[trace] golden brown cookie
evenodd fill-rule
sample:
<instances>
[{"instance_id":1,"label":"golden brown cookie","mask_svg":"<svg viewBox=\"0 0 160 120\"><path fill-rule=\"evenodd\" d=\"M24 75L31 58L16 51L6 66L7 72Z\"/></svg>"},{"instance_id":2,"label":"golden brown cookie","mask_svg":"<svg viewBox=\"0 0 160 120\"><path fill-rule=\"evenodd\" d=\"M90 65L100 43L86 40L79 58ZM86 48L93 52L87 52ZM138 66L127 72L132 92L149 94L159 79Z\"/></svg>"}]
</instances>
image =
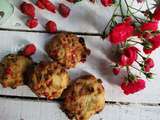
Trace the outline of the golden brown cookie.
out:
<instances>
[{"instance_id":1,"label":"golden brown cookie","mask_svg":"<svg viewBox=\"0 0 160 120\"><path fill-rule=\"evenodd\" d=\"M62 66L55 62L42 62L40 63L34 67L28 73L29 78L27 82L28 85L30 86L34 93L38 95L39 96L44 96L48 99L55 99L60 97L64 89L67 88L67 87L69 83L69 76L67 72Z\"/></svg>"},{"instance_id":2,"label":"golden brown cookie","mask_svg":"<svg viewBox=\"0 0 160 120\"><path fill-rule=\"evenodd\" d=\"M62 103L62 108L67 114L69 118L79 120L87 120L94 114L103 110L105 103L105 93L103 85L102 87L102 82L99 78L98 80L93 76L89 75L91 76L84 76L80 78L74 82L66 89L63 94L64 100L63 105Z\"/></svg>"},{"instance_id":3,"label":"golden brown cookie","mask_svg":"<svg viewBox=\"0 0 160 120\"><path fill-rule=\"evenodd\" d=\"M4 86L2 87L7 87L16 88L18 86L23 84L24 78L24 73L27 69L32 63L32 60L30 58L20 55L14 54L10 54L6 56L5 56L1 62L0 65L0 83Z\"/></svg>"},{"instance_id":4,"label":"golden brown cookie","mask_svg":"<svg viewBox=\"0 0 160 120\"><path fill-rule=\"evenodd\" d=\"M46 46L46 51L50 57L62 65L66 68L72 68L76 66L79 62L84 62L86 61L86 57L90 54L90 50L87 48L86 47L85 43L83 38L80 38L73 34L67 33L59 33L61 34L57 34Z\"/></svg>"}]
</instances>

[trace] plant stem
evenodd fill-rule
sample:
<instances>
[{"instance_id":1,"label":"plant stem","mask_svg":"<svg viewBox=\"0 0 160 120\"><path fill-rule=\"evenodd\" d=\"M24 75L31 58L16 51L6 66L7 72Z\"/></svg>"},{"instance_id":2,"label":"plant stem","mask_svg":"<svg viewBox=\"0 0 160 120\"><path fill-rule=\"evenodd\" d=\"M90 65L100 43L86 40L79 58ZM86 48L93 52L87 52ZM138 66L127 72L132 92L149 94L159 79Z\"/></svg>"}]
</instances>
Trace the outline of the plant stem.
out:
<instances>
[{"instance_id":1,"label":"plant stem","mask_svg":"<svg viewBox=\"0 0 160 120\"><path fill-rule=\"evenodd\" d=\"M110 24L113 20L115 16L115 12L116 12L119 6L119 4L115 9L110 20L105 27L102 33L102 38L106 36L105 34L107 29L108 28Z\"/></svg>"},{"instance_id":2,"label":"plant stem","mask_svg":"<svg viewBox=\"0 0 160 120\"><path fill-rule=\"evenodd\" d=\"M124 0L127 7L128 12L130 13L133 18L136 18L134 19L138 21L137 22L141 24L141 20L140 22L138 18L137 20L137 17L133 14L129 8L130 7L127 2L128 1Z\"/></svg>"},{"instance_id":3,"label":"plant stem","mask_svg":"<svg viewBox=\"0 0 160 120\"><path fill-rule=\"evenodd\" d=\"M123 22L124 15L122 5L122 0L119 1L119 2L121 14L122 16L122 20Z\"/></svg>"},{"instance_id":4,"label":"plant stem","mask_svg":"<svg viewBox=\"0 0 160 120\"><path fill-rule=\"evenodd\" d=\"M138 52L137 52L140 57L142 57L143 60L146 58Z\"/></svg>"},{"instance_id":5,"label":"plant stem","mask_svg":"<svg viewBox=\"0 0 160 120\"><path fill-rule=\"evenodd\" d=\"M131 67L138 71L143 73L144 75L145 72L131 65Z\"/></svg>"},{"instance_id":6,"label":"plant stem","mask_svg":"<svg viewBox=\"0 0 160 120\"><path fill-rule=\"evenodd\" d=\"M137 43L142 45L142 43L140 42L129 40L131 42Z\"/></svg>"}]
</instances>

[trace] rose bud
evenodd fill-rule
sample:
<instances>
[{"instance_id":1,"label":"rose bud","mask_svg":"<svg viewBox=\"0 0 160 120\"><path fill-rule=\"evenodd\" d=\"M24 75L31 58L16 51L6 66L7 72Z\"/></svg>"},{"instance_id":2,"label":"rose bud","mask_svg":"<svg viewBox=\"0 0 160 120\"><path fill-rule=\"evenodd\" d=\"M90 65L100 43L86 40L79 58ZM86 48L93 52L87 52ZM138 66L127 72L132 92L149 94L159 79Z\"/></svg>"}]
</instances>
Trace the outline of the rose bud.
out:
<instances>
[{"instance_id":1,"label":"rose bud","mask_svg":"<svg viewBox=\"0 0 160 120\"><path fill-rule=\"evenodd\" d=\"M151 68L155 67L154 66L154 62L152 58L147 58L145 61L145 65L147 65Z\"/></svg>"},{"instance_id":2,"label":"rose bud","mask_svg":"<svg viewBox=\"0 0 160 120\"><path fill-rule=\"evenodd\" d=\"M112 71L114 75L118 75L120 72L120 68L118 67L114 67Z\"/></svg>"}]
</instances>

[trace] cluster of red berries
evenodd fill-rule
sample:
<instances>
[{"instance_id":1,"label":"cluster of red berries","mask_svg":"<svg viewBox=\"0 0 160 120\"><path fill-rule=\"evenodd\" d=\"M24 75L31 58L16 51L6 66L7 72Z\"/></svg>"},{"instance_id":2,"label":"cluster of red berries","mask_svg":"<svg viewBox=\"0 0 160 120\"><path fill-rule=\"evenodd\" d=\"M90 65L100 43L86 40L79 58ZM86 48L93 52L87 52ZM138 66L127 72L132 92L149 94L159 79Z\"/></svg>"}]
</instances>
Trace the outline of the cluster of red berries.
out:
<instances>
[{"instance_id":1,"label":"cluster of red berries","mask_svg":"<svg viewBox=\"0 0 160 120\"><path fill-rule=\"evenodd\" d=\"M35 3L35 5L39 7L41 9L45 9L53 13L56 13L56 9L58 10L61 16L65 18L69 16L70 12L70 8L64 4L62 3L59 4L58 9L51 1L47 0L37 0ZM35 11L35 6L34 8L33 4L24 2L20 5L20 8L21 12L29 17L29 19L28 19L26 24L29 28L33 29L31 28L34 28L38 26L38 19L34 16L36 16ZM57 26L55 22L53 21L48 21L46 24L46 30L49 32L56 32L57 30Z\"/></svg>"},{"instance_id":2,"label":"cluster of red berries","mask_svg":"<svg viewBox=\"0 0 160 120\"><path fill-rule=\"evenodd\" d=\"M41 9L45 9L53 13L56 13L56 9L60 14L61 16L65 18L69 16L70 12L71 11L69 7L62 3L61 2L58 6L58 8L55 4L48 0L34 0L34 4L39 8ZM34 16L36 16L35 11L35 6L34 8L33 4L24 2L20 5L20 8L21 12L29 17L29 19L28 19L26 24L30 29L34 28L38 26L38 19ZM48 21L46 24L46 28L48 32L56 32L57 30L57 26L55 22L53 21ZM109 6L113 4L113 0L101 0L102 5L106 7L107 6ZM66 0L71 3L76 3L81 1L83 0ZM91 0L89 1L93 2L93 0Z\"/></svg>"}]
</instances>

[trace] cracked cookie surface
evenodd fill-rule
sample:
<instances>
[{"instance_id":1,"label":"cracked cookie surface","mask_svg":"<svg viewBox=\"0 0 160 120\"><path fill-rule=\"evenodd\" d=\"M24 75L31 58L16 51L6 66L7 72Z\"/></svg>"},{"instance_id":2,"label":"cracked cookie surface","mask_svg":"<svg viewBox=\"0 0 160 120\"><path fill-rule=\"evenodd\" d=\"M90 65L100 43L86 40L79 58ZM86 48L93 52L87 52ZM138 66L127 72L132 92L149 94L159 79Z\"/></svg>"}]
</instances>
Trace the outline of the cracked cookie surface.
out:
<instances>
[{"instance_id":1,"label":"cracked cookie surface","mask_svg":"<svg viewBox=\"0 0 160 120\"><path fill-rule=\"evenodd\" d=\"M27 73L29 77L27 83L31 88L36 95L40 96L44 96L48 99L55 99L60 97L64 89L66 89L69 83L69 76L67 72L61 65L56 62L42 62L32 67L28 73Z\"/></svg>"},{"instance_id":2,"label":"cracked cookie surface","mask_svg":"<svg viewBox=\"0 0 160 120\"><path fill-rule=\"evenodd\" d=\"M45 47L46 51L50 57L59 63L66 68L72 68L76 66L79 62L84 62L86 61L86 57L90 54L90 50L86 47L84 39L82 37L80 38L73 34L67 33L59 33L50 41L49 41Z\"/></svg>"},{"instance_id":3,"label":"cracked cookie surface","mask_svg":"<svg viewBox=\"0 0 160 120\"><path fill-rule=\"evenodd\" d=\"M62 107L62 110L64 110L68 116L69 118L79 120L89 120L89 119L92 115L101 111L102 110L103 110L105 103L105 93L103 85L102 87L102 82L100 79L96 79L94 76L90 75L88 76L84 76L75 81L68 87L66 91L64 91L63 95L64 101L61 107Z\"/></svg>"}]
</instances>

